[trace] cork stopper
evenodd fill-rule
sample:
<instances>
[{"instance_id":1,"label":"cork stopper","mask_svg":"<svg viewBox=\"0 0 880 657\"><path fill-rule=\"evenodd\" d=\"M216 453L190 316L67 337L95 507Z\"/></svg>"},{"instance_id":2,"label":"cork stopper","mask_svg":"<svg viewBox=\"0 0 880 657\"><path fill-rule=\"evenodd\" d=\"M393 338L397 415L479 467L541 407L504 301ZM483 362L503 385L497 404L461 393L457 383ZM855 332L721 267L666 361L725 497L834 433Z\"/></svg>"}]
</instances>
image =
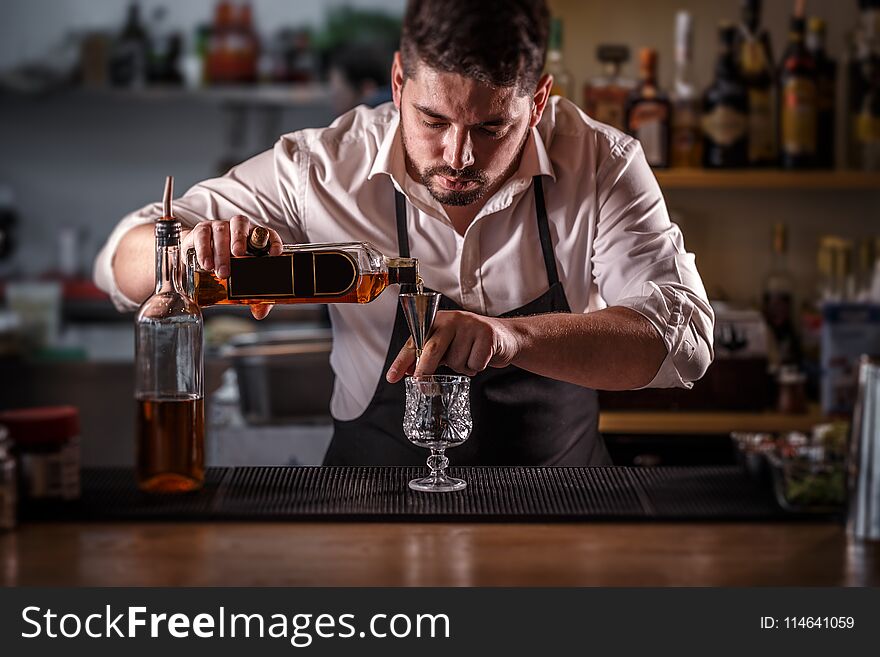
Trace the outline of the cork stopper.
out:
<instances>
[{"instance_id":1,"label":"cork stopper","mask_svg":"<svg viewBox=\"0 0 880 657\"><path fill-rule=\"evenodd\" d=\"M247 247L248 253L255 255L263 255L269 252L269 232L267 228L260 226L256 226L251 231L248 238Z\"/></svg>"}]
</instances>

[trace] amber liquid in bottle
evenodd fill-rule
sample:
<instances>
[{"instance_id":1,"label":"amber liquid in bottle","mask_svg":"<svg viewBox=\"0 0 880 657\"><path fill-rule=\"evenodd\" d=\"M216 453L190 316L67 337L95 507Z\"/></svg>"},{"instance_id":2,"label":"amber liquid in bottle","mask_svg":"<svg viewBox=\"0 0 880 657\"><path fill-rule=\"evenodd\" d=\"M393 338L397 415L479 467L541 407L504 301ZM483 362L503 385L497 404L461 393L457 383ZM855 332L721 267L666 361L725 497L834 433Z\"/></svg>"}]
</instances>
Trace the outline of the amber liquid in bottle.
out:
<instances>
[{"instance_id":1,"label":"amber liquid in bottle","mask_svg":"<svg viewBox=\"0 0 880 657\"><path fill-rule=\"evenodd\" d=\"M331 299L335 303L368 303L376 299L389 283L388 272L360 274L353 288L343 295L329 297L325 295L262 298L258 297L229 298L228 279L219 278L211 272L194 271L195 293L194 300L199 306L224 305L250 305L272 303L282 304L325 303Z\"/></svg>"},{"instance_id":2,"label":"amber liquid in bottle","mask_svg":"<svg viewBox=\"0 0 880 657\"><path fill-rule=\"evenodd\" d=\"M137 399L137 477L140 489L150 492L186 492L200 488L204 479L204 465L203 442L201 438L204 434L204 398L183 398L177 399Z\"/></svg>"}]
</instances>

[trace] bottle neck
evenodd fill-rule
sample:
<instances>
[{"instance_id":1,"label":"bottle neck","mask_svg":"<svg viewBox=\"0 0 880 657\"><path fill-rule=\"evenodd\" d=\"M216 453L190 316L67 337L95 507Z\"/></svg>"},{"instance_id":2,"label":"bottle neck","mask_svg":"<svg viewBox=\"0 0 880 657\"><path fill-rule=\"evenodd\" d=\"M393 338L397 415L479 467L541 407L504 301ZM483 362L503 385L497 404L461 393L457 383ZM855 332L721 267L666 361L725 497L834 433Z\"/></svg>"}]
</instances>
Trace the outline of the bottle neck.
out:
<instances>
[{"instance_id":1,"label":"bottle neck","mask_svg":"<svg viewBox=\"0 0 880 657\"><path fill-rule=\"evenodd\" d=\"M677 88L686 87L690 85L690 77L691 73L690 58L686 56L677 57L675 75L675 84Z\"/></svg>"},{"instance_id":2,"label":"bottle neck","mask_svg":"<svg viewBox=\"0 0 880 657\"><path fill-rule=\"evenodd\" d=\"M418 285L420 281L418 266L418 260L411 258L386 258L386 263L388 271L388 284Z\"/></svg>"},{"instance_id":3,"label":"bottle neck","mask_svg":"<svg viewBox=\"0 0 880 657\"><path fill-rule=\"evenodd\" d=\"M806 48L810 53L820 57L824 55L826 38L825 29L812 29L812 28L807 31L805 39Z\"/></svg>"},{"instance_id":4,"label":"bottle neck","mask_svg":"<svg viewBox=\"0 0 880 657\"><path fill-rule=\"evenodd\" d=\"M176 292L179 288L178 284L179 258L179 242L171 242L163 246L157 246L156 255L156 279L155 294Z\"/></svg>"}]
</instances>

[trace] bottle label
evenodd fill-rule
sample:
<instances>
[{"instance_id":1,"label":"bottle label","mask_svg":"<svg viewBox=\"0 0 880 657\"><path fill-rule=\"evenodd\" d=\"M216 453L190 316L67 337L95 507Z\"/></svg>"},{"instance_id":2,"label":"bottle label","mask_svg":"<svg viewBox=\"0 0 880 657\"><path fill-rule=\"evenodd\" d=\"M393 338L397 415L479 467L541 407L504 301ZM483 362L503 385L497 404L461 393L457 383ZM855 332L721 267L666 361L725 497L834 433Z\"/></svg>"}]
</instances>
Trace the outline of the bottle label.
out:
<instances>
[{"instance_id":1,"label":"bottle label","mask_svg":"<svg viewBox=\"0 0 880 657\"><path fill-rule=\"evenodd\" d=\"M855 132L857 141L861 144L875 144L880 143L880 115L872 115L869 111L864 111L856 117L856 127Z\"/></svg>"},{"instance_id":2,"label":"bottle label","mask_svg":"<svg viewBox=\"0 0 880 657\"><path fill-rule=\"evenodd\" d=\"M746 136L748 128L748 118L744 113L729 106L719 104L710 112L704 115L702 122L703 131L712 142L721 146L730 146Z\"/></svg>"},{"instance_id":3,"label":"bottle label","mask_svg":"<svg viewBox=\"0 0 880 657\"><path fill-rule=\"evenodd\" d=\"M626 131L625 118L626 101L630 90L623 87L608 85L588 87L585 93L585 104L588 114L596 120L622 131Z\"/></svg>"},{"instance_id":4,"label":"bottle label","mask_svg":"<svg viewBox=\"0 0 880 657\"><path fill-rule=\"evenodd\" d=\"M632 109L630 116L630 130L640 142L648 162L651 166L665 166L667 162L667 152L668 144L667 123L669 115L667 106L661 103L651 102L643 102Z\"/></svg>"},{"instance_id":5,"label":"bottle label","mask_svg":"<svg viewBox=\"0 0 880 657\"><path fill-rule=\"evenodd\" d=\"M749 90L749 115L748 122L749 144L749 162L763 162L775 160L777 155L776 149L775 125L771 91L767 89L754 88Z\"/></svg>"},{"instance_id":6,"label":"bottle label","mask_svg":"<svg viewBox=\"0 0 880 657\"><path fill-rule=\"evenodd\" d=\"M760 75L770 69L764 46L761 42L754 38L750 38L743 43L740 53L740 58L741 70L746 77L751 77Z\"/></svg>"},{"instance_id":7,"label":"bottle label","mask_svg":"<svg viewBox=\"0 0 880 657\"><path fill-rule=\"evenodd\" d=\"M794 155L803 154L807 155L816 153L817 131L817 96L815 83L811 80L801 77L793 77L786 81L782 91L782 147L786 153Z\"/></svg>"},{"instance_id":8,"label":"bottle label","mask_svg":"<svg viewBox=\"0 0 880 657\"><path fill-rule=\"evenodd\" d=\"M347 253L340 251L312 251L287 255L246 258L231 258L230 263L230 276L228 280L228 296L230 300L262 298L333 297L343 296L355 286L358 273L356 263Z\"/></svg>"},{"instance_id":9,"label":"bottle label","mask_svg":"<svg viewBox=\"0 0 880 657\"><path fill-rule=\"evenodd\" d=\"M695 167L700 165L702 144L701 137L699 112L693 103L681 102L674 105L671 147L671 160L673 166Z\"/></svg>"}]
</instances>

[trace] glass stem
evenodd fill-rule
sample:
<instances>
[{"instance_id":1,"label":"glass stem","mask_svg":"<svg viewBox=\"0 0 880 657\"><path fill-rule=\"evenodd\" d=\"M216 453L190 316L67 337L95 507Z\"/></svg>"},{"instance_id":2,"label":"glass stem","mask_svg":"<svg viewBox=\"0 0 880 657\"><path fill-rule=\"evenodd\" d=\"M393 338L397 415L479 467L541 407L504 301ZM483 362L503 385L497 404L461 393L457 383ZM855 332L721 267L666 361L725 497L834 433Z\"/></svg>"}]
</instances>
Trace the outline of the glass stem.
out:
<instances>
[{"instance_id":1,"label":"glass stem","mask_svg":"<svg viewBox=\"0 0 880 657\"><path fill-rule=\"evenodd\" d=\"M432 448L431 453L427 460L427 464L431 471L430 475L435 481L445 479L445 470L448 465L449 461L445 454L445 450Z\"/></svg>"}]
</instances>

